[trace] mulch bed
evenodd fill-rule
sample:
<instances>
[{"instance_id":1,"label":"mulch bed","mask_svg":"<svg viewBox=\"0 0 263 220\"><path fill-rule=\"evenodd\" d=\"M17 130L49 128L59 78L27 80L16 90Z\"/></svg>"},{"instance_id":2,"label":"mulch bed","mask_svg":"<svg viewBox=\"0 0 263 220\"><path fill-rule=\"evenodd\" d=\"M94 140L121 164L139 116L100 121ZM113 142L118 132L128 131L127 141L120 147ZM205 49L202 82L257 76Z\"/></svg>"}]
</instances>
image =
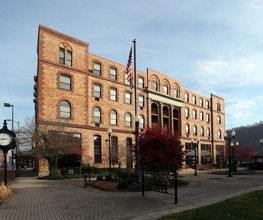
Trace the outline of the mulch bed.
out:
<instances>
[{"instance_id":1,"label":"mulch bed","mask_svg":"<svg viewBox=\"0 0 263 220\"><path fill-rule=\"evenodd\" d=\"M91 181L87 182L87 185L101 190L115 192L119 192L128 191L126 190L122 190L117 188L118 182L109 181L105 181L101 180L102 181Z\"/></svg>"}]
</instances>

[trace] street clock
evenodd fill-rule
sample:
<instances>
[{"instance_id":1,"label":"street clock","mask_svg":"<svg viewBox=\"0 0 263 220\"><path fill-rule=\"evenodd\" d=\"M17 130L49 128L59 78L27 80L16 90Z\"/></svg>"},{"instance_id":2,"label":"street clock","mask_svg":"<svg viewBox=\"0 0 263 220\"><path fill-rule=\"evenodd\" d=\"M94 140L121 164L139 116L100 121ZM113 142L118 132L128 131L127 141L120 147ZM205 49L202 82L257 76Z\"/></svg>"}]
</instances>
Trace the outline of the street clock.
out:
<instances>
[{"instance_id":1,"label":"street clock","mask_svg":"<svg viewBox=\"0 0 263 220\"><path fill-rule=\"evenodd\" d=\"M16 147L16 137L15 133L7 128L7 124L5 119L4 124L4 125L2 129L0 129L0 149L4 150L2 151L13 149Z\"/></svg>"}]
</instances>

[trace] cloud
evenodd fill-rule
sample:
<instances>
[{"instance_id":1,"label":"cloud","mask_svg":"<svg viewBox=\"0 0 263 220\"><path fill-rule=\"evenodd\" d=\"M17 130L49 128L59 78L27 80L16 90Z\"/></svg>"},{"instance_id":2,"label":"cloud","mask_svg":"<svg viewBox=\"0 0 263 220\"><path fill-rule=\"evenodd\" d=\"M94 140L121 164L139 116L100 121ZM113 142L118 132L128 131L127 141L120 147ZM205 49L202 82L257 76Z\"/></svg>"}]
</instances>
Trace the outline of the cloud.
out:
<instances>
[{"instance_id":1,"label":"cloud","mask_svg":"<svg viewBox=\"0 0 263 220\"><path fill-rule=\"evenodd\" d=\"M248 109L251 109L255 107L256 105L257 104L253 101L249 100L241 100L243 101L238 101L234 104L229 105L228 108L231 110Z\"/></svg>"},{"instance_id":2,"label":"cloud","mask_svg":"<svg viewBox=\"0 0 263 220\"><path fill-rule=\"evenodd\" d=\"M256 10L261 9L263 8L263 2L260 0L252 0L248 2L249 6L249 8L256 9Z\"/></svg>"},{"instance_id":3,"label":"cloud","mask_svg":"<svg viewBox=\"0 0 263 220\"><path fill-rule=\"evenodd\" d=\"M219 56L214 59L202 60L196 61L196 71L194 75L195 80L200 87L207 91L217 92L219 90L223 88L229 88L233 89L237 88L241 88L263 84L263 65L262 61L263 57L261 54L262 57L249 57L229 58L227 59L222 56Z\"/></svg>"}]
</instances>

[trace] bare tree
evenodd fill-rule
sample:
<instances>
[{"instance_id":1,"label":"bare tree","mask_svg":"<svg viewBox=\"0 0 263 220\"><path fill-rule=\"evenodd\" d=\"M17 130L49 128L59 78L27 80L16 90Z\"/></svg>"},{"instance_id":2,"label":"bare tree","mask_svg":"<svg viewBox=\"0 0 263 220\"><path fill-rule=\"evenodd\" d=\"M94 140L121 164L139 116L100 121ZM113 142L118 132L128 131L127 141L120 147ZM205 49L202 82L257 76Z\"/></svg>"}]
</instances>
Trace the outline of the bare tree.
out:
<instances>
[{"instance_id":1,"label":"bare tree","mask_svg":"<svg viewBox=\"0 0 263 220\"><path fill-rule=\"evenodd\" d=\"M27 145L31 144L32 148L31 153L37 157L47 159L50 173L49 176L53 176L57 174L58 160L63 157L72 155L76 155L80 157L82 153L81 148L81 139L80 134L75 133L66 131L64 124L60 122L56 123L53 125L42 125L35 128L34 124L34 120L29 120L27 119L25 123L26 125L21 132L21 145Z\"/></svg>"}]
</instances>

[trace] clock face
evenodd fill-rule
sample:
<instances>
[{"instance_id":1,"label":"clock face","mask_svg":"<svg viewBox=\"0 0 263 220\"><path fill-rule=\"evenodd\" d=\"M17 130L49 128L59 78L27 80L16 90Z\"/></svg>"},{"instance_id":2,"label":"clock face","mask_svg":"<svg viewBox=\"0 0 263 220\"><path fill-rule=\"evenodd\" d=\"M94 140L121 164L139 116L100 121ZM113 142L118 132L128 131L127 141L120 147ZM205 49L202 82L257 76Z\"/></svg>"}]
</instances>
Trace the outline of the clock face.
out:
<instances>
[{"instance_id":1,"label":"clock face","mask_svg":"<svg viewBox=\"0 0 263 220\"><path fill-rule=\"evenodd\" d=\"M5 146L9 145L11 143L12 139L12 138L9 134L5 133L0 133L0 145Z\"/></svg>"}]
</instances>

